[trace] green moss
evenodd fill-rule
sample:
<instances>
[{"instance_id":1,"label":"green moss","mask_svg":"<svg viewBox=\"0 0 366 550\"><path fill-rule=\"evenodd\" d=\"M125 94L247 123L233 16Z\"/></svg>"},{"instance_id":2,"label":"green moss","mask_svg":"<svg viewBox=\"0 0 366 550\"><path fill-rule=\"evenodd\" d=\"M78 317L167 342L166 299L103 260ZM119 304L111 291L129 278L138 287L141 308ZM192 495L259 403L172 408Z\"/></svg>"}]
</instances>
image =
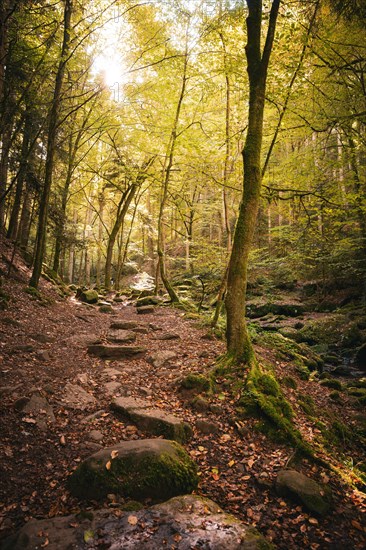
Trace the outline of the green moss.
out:
<instances>
[{"instance_id":1,"label":"green moss","mask_svg":"<svg viewBox=\"0 0 366 550\"><path fill-rule=\"evenodd\" d=\"M328 379L327 378L322 380L318 383L321 385L335 390L342 391L343 387L340 381L332 378Z\"/></svg>"},{"instance_id":2,"label":"green moss","mask_svg":"<svg viewBox=\"0 0 366 550\"><path fill-rule=\"evenodd\" d=\"M298 394L298 403L300 407L306 415L310 417L314 417L316 414L316 410L315 403L312 397L306 394Z\"/></svg>"},{"instance_id":3,"label":"green moss","mask_svg":"<svg viewBox=\"0 0 366 550\"><path fill-rule=\"evenodd\" d=\"M295 363L295 369L298 375L301 380L308 381L310 377L310 372L308 368L301 362L299 363Z\"/></svg>"},{"instance_id":4,"label":"green moss","mask_svg":"<svg viewBox=\"0 0 366 550\"><path fill-rule=\"evenodd\" d=\"M42 295L42 293L37 289L33 287L29 286L25 290L26 293L30 295L33 300L37 300L42 306L46 306L52 303L52 300L49 299Z\"/></svg>"},{"instance_id":5,"label":"green moss","mask_svg":"<svg viewBox=\"0 0 366 550\"><path fill-rule=\"evenodd\" d=\"M292 389L297 389L297 383L295 379L293 377L289 376L285 376L281 381L282 384L286 387Z\"/></svg>"},{"instance_id":6,"label":"green moss","mask_svg":"<svg viewBox=\"0 0 366 550\"><path fill-rule=\"evenodd\" d=\"M243 407L246 413L260 418L270 425L265 428L269 434L271 425L284 436L284 438L304 453L311 454L311 450L308 444L304 442L299 431L294 426L291 421L294 415L293 410L290 404L285 398L277 381L271 374L262 371L259 366L255 364L251 368L248 374L245 386L245 390L239 402L239 406Z\"/></svg>"},{"instance_id":7,"label":"green moss","mask_svg":"<svg viewBox=\"0 0 366 550\"><path fill-rule=\"evenodd\" d=\"M366 390L365 388L349 387L347 390L350 396L351 395L357 397L366 397Z\"/></svg>"},{"instance_id":8,"label":"green moss","mask_svg":"<svg viewBox=\"0 0 366 550\"><path fill-rule=\"evenodd\" d=\"M330 393L329 396L333 401L341 401L342 399L340 394L339 391L335 390Z\"/></svg>"},{"instance_id":9,"label":"green moss","mask_svg":"<svg viewBox=\"0 0 366 550\"><path fill-rule=\"evenodd\" d=\"M211 380L203 375L199 375L192 373L190 373L181 380L180 385L183 389L190 390L196 390L199 392L206 392L210 391L211 387Z\"/></svg>"}]
</instances>

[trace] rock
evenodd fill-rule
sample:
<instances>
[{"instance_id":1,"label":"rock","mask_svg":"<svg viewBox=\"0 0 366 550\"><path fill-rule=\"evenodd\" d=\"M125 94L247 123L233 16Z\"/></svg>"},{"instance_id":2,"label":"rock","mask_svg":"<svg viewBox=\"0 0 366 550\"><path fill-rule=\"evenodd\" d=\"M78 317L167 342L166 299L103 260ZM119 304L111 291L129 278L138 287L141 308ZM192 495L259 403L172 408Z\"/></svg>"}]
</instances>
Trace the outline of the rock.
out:
<instances>
[{"instance_id":1,"label":"rock","mask_svg":"<svg viewBox=\"0 0 366 550\"><path fill-rule=\"evenodd\" d=\"M177 358L177 354L175 352L168 350L161 350L150 355L147 359L148 362L152 364L155 368L160 368L167 365L172 360Z\"/></svg>"},{"instance_id":2,"label":"rock","mask_svg":"<svg viewBox=\"0 0 366 550\"><path fill-rule=\"evenodd\" d=\"M63 401L66 405L68 407L72 409L84 410L92 406L96 405L97 402L93 395L92 395L86 391L80 386L71 383L67 383L65 387L65 393L64 391Z\"/></svg>"},{"instance_id":3,"label":"rock","mask_svg":"<svg viewBox=\"0 0 366 550\"><path fill-rule=\"evenodd\" d=\"M324 487L296 470L282 470L277 474L276 485L276 491L281 496L291 498L298 502L301 502L308 511L320 515L324 515L331 509L331 493L329 487Z\"/></svg>"},{"instance_id":4,"label":"rock","mask_svg":"<svg viewBox=\"0 0 366 550\"><path fill-rule=\"evenodd\" d=\"M98 430L91 430L87 435L88 439L89 439L94 442L100 443L103 439L103 434Z\"/></svg>"},{"instance_id":5,"label":"rock","mask_svg":"<svg viewBox=\"0 0 366 550\"><path fill-rule=\"evenodd\" d=\"M34 340L44 344L47 343L51 343L55 342L55 338L43 333L35 333L30 335L30 337Z\"/></svg>"},{"instance_id":6,"label":"rock","mask_svg":"<svg viewBox=\"0 0 366 550\"><path fill-rule=\"evenodd\" d=\"M302 315L305 311L304 306L300 303L296 302L292 303L286 302L279 302L257 303L251 302L247 304L246 313L247 317L252 318L262 317L270 313L274 315L283 315L287 317L296 317Z\"/></svg>"},{"instance_id":7,"label":"rock","mask_svg":"<svg viewBox=\"0 0 366 550\"><path fill-rule=\"evenodd\" d=\"M149 323L149 328L155 332L155 331L159 331L163 329L157 325L153 323Z\"/></svg>"},{"instance_id":8,"label":"rock","mask_svg":"<svg viewBox=\"0 0 366 550\"><path fill-rule=\"evenodd\" d=\"M366 372L366 344L364 344L360 347L359 347L355 355L355 360L354 360L356 367L365 372Z\"/></svg>"},{"instance_id":9,"label":"rock","mask_svg":"<svg viewBox=\"0 0 366 550\"><path fill-rule=\"evenodd\" d=\"M199 431L204 434L213 434L218 433L219 429L218 425L212 422L205 420L201 419L197 419L196 424L196 426Z\"/></svg>"},{"instance_id":10,"label":"rock","mask_svg":"<svg viewBox=\"0 0 366 550\"><path fill-rule=\"evenodd\" d=\"M36 349L33 345L27 344L21 344L14 346L10 351L10 353L31 353L35 351Z\"/></svg>"},{"instance_id":11,"label":"rock","mask_svg":"<svg viewBox=\"0 0 366 550\"><path fill-rule=\"evenodd\" d=\"M111 329L122 330L132 330L138 327L139 325L137 322L133 321L115 320L117 321L112 322L110 326Z\"/></svg>"},{"instance_id":12,"label":"rock","mask_svg":"<svg viewBox=\"0 0 366 550\"><path fill-rule=\"evenodd\" d=\"M210 408L210 404L208 400L201 396L197 396L195 397L189 401L189 406L194 410L200 412L205 412L209 410Z\"/></svg>"},{"instance_id":13,"label":"rock","mask_svg":"<svg viewBox=\"0 0 366 550\"><path fill-rule=\"evenodd\" d=\"M150 314L154 313L156 307L148 305L150 306L145 306L137 307L137 313L140 314Z\"/></svg>"},{"instance_id":14,"label":"rock","mask_svg":"<svg viewBox=\"0 0 366 550\"><path fill-rule=\"evenodd\" d=\"M174 440L180 443L184 443L192 437L192 430L190 426L181 419L172 414L164 412L160 409L153 407L150 402L146 400L126 397L128 398L117 398L112 401L111 408L122 416L135 424L142 431L151 435L165 436L165 438Z\"/></svg>"},{"instance_id":15,"label":"rock","mask_svg":"<svg viewBox=\"0 0 366 550\"><path fill-rule=\"evenodd\" d=\"M95 304L99 301L99 296L97 291L92 289L86 290L78 289L76 296L80 301L90 304Z\"/></svg>"},{"instance_id":16,"label":"rock","mask_svg":"<svg viewBox=\"0 0 366 550\"><path fill-rule=\"evenodd\" d=\"M132 357L140 357L146 352L145 348L137 346L131 346L109 345L98 344L94 345L88 345L88 353L95 355L102 358L107 358L124 359Z\"/></svg>"},{"instance_id":17,"label":"rock","mask_svg":"<svg viewBox=\"0 0 366 550\"><path fill-rule=\"evenodd\" d=\"M106 390L109 395L114 395L119 388L121 388L121 383L114 381L112 381L105 384L105 386Z\"/></svg>"},{"instance_id":18,"label":"rock","mask_svg":"<svg viewBox=\"0 0 366 550\"><path fill-rule=\"evenodd\" d=\"M46 350L41 350L36 353L36 356L39 361L46 362L50 361L51 359L49 352Z\"/></svg>"},{"instance_id":19,"label":"rock","mask_svg":"<svg viewBox=\"0 0 366 550\"><path fill-rule=\"evenodd\" d=\"M135 329L132 330L136 333L145 334L148 334L149 331L148 328L141 326L140 327L136 327Z\"/></svg>"},{"instance_id":20,"label":"rock","mask_svg":"<svg viewBox=\"0 0 366 550\"><path fill-rule=\"evenodd\" d=\"M121 371L112 367L108 367L104 369L103 368L102 375L111 378L113 378L117 376L121 376Z\"/></svg>"},{"instance_id":21,"label":"rock","mask_svg":"<svg viewBox=\"0 0 366 550\"><path fill-rule=\"evenodd\" d=\"M183 448L178 443L162 439L147 439L135 441L125 441L104 449L92 455L79 465L69 479L68 485L73 495L82 499L98 500L106 497L109 493L117 494L140 501L148 498L154 501L161 501L179 495L192 492L197 486L198 479L196 466Z\"/></svg>"},{"instance_id":22,"label":"rock","mask_svg":"<svg viewBox=\"0 0 366 550\"><path fill-rule=\"evenodd\" d=\"M96 419L101 417L106 412L102 409L101 409L87 416L81 421L83 424L94 421Z\"/></svg>"},{"instance_id":23,"label":"rock","mask_svg":"<svg viewBox=\"0 0 366 550\"><path fill-rule=\"evenodd\" d=\"M174 333L162 333L155 337L156 339L161 340L171 340L180 339L180 337L178 334Z\"/></svg>"},{"instance_id":24,"label":"rock","mask_svg":"<svg viewBox=\"0 0 366 550\"><path fill-rule=\"evenodd\" d=\"M199 374L193 373L189 373L183 378L179 379L178 384L178 388L180 391L184 390L188 391L192 394L198 394L196 393L206 392L210 390L211 384L209 378Z\"/></svg>"},{"instance_id":25,"label":"rock","mask_svg":"<svg viewBox=\"0 0 366 550\"><path fill-rule=\"evenodd\" d=\"M47 550L84 550L89 547L138 550L157 550L163 548L175 548L181 550L189 550L196 548L219 550L269 550L273 547L254 529L246 525L233 516L224 512L212 500L194 495L185 495L176 497L146 509L139 509L136 502L133 508L115 515L108 509L93 511L81 516L81 514L40 520L31 520L14 536L5 541L4 550L31 550L47 546Z\"/></svg>"},{"instance_id":26,"label":"rock","mask_svg":"<svg viewBox=\"0 0 366 550\"><path fill-rule=\"evenodd\" d=\"M109 333L107 337L107 341L114 343L120 343L118 344L133 342L136 340L136 335L134 332L126 330L113 330L115 331Z\"/></svg>"},{"instance_id":27,"label":"rock","mask_svg":"<svg viewBox=\"0 0 366 550\"><path fill-rule=\"evenodd\" d=\"M114 312L114 310L112 306L110 305L101 305L99 308L99 310L101 313L110 314Z\"/></svg>"},{"instance_id":28,"label":"rock","mask_svg":"<svg viewBox=\"0 0 366 550\"><path fill-rule=\"evenodd\" d=\"M161 302L161 298L157 296L153 296L149 295L151 296L146 296L138 298L136 301L136 307L141 308L139 307L146 306L150 306L157 305Z\"/></svg>"},{"instance_id":29,"label":"rock","mask_svg":"<svg viewBox=\"0 0 366 550\"><path fill-rule=\"evenodd\" d=\"M47 430L47 422L55 423L55 418L52 407L45 398L38 393L34 393L28 401L21 407L21 411L26 414L31 414L39 428L44 431Z\"/></svg>"}]
</instances>

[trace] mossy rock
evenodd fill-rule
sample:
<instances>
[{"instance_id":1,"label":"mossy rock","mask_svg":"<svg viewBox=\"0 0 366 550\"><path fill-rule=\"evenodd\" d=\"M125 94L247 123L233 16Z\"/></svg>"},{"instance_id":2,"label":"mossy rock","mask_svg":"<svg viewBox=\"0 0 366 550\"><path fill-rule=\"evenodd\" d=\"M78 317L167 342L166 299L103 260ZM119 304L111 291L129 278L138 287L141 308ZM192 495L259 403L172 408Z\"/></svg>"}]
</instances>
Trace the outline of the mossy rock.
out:
<instances>
[{"instance_id":1,"label":"mossy rock","mask_svg":"<svg viewBox=\"0 0 366 550\"><path fill-rule=\"evenodd\" d=\"M95 304L98 302L99 298L98 292L96 290L92 289L82 290L84 289L78 289L76 296L81 301L90 304Z\"/></svg>"},{"instance_id":2,"label":"mossy rock","mask_svg":"<svg viewBox=\"0 0 366 550\"><path fill-rule=\"evenodd\" d=\"M314 417L316 414L316 410L315 403L313 399L310 395L304 394L298 394L298 403L300 407L306 415L310 417Z\"/></svg>"},{"instance_id":3,"label":"mossy rock","mask_svg":"<svg viewBox=\"0 0 366 550\"><path fill-rule=\"evenodd\" d=\"M331 378L326 378L322 380L321 379L319 383L322 387L323 386L330 388L334 390L342 391L343 389L342 383L338 380Z\"/></svg>"},{"instance_id":4,"label":"mossy rock","mask_svg":"<svg viewBox=\"0 0 366 550\"><path fill-rule=\"evenodd\" d=\"M206 392L210 391L211 387L211 383L210 379L202 375L197 374L193 373L189 373L189 374L179 381L179 388L185 390L189 390L193 393L199 393Z\"/></svg>"},{"instance_id":5,"label":"mossy rock","mask_svg":"<svg viewBox=\"0 0 366 550\"><path fill-rule=\"evenodd\" d=\"M105 305L103 305L99 307L99 311L102 313L109 314L113 313L113 311L114 311L112 306L104 304Z\"/></svg>"},{"instance_id":6,"label":"mossy rock","mask_svg":"<svg viewBox=\"0 0 366 550\"><path fill-rule=\"evenodd\" d=\"M78 498L90 500L99 500L105 498L108 493L119 494L138 501L149 499L156 502L165 500L174 496L190 493L197 488L198 479L196 466L184 449L176 442L160 439L146 439L148 440L128 441L119 443L112 447L104 449L92 455L79 465L69 479L68 484L71 493Z\"/></svg>"},{"instance_id":7,"label":"mossy rock","mask_svg":"<svg viewBox=\"0 0 366 550\"><path fill-rule=\"evenodd\" d=\"M301 363L300 364L296 363L298 364L295 364L295 368L298 375L301 380L308 381L310 378L310 374L311 374L309 370L306 366Z\"/></svg>"},{"instance_id":8,"label":"mossy rock","mask_svg":"<svg viewBox=\"0 0 366 550\"><path fill-rule=\"evenodd\" d=\"M148 306L153 305L157 305L162 302L161 301L161 297L156 296L148 295L150 296L145 296L141 297L136 300L136 307Z\"/></svg>"},{"instance_id":9,"label":"mossy rock","mask_svg":"<svg viewBox=\"0 0 366 550\"><path fill-rule=\"evenodd\" d=\"M342 398L340 393L336 389L329 394L330 399L332 399L334 401L338 402L342 401Z\"/></svg>"},{"instance_id":10,"label":"mossy rock","mask_svg":"<svg viewBox=\"0 0 366 550\"><path fill-rule=\"evenodd\" d=\"M281 381L282 385L283 385L288 388L293 389L297 389L297 383L295 379L291 376L287 376L284 376Z\"/></svg>"},{"instance_id":11,"label":"mossy rock","mask_svg":"<svg viewBox=\"0 0 366 550\"><path fill-rule=\"evenodd\" d=\"M276 481L276 490L279 495L284 497L288 497L304 505L307 510L318 515L322 516L326 514L330 511L332 503L332 497L330 489L326 486L322 486L300 472L293 470L283 470L278 473Z\"/></svg>"}]
</instances>

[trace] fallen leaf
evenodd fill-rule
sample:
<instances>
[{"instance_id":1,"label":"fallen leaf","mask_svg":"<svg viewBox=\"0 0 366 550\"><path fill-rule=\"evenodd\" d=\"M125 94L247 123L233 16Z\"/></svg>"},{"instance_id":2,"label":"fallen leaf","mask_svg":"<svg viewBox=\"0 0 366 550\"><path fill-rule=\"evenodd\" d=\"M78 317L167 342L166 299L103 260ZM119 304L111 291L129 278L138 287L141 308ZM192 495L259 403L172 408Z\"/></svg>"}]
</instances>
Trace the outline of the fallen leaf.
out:
<instances>
[{"instance_id":1,"label":"fallen leaf","mask_svg":"<svg viewBox=\"0 0 366 550\"><path fill-rule=\"evenodd\" d=\"M175 534L173 538L176 543L177 541L177 543L181 541L182 540L182 536L178 533L176 534Z\"/></svg>"},{"instance_id":2,"label":"fallen leaf","mask_svg":"<svg viewBox=\"0 0 366 550\"><path fill-rule=\"evenodd\" d=\"M24 417L22 420L24 421L22 422L25 422L29 424L36 424L36 420L32 418L28 417Z\"/></svg>"},{"instance_id":3,"label":"fallen leaf","mask_svg":"<svg viewBox=\"0 0 366 550\"><path fill-rule=\"evenodd\" d=\"M118 457L118 450L112 450L111 452L111 456L112 460Z\"/></svg>"},{"instance_id":4,"label":"fallen leaf","mask_svg":"<svg viewBox=\"0 0 366 550\"><path fill-rule=\"evenodd\" d=\"M247 463L247 466L251 469L253 466L255 462L255 460L253 459L249 459Z\"/></svg>"},{"instance_id":5,"label":"fallen leaf","mask_svg":"<svg viewBox=\"0 0 366 550\"><path fill-rule=\"evenodd\" d=\"M198 446L198 450L202 452L206 450L205 447L201 446Z\"/></svg>"},{"instance_id":6,"label":"fallen leaf","mask_svg":"<svg viewBox=\"0 0 366 550\"><path fill-rule=\"evenodd\" d=\"M106 464L106 469L109 470L111 469L111 461L108 461Z\"/></svg>"},{"instance_id":7,"label":"fallen leaf","mask_svg":"<svg viewBox=\"0 0 366 550\"><path fill-rule=\"evenodd\" d=\"M235 461L234 460L230 460L228 464L229 467L232 467L235 463Z\"/></svg>"},{"instance_id":8,"label":"fallen leaf","mask_svg":"<svg viewBox=\"0 0 366 550\"><path fill-rule=\"evenodd\" d=\"M94 532L90 530L86 530L84 533L84 542L89 542L89 541L94 539Z\"/></svg>"},{"instance_id":9,"label":"fallen leaf","mask_svg":"<svg viewBox=\"0 0 366 550\"><path fill-rule=\"evenodd\" d=\"M128 518L128 523L131 525L136 525L138 523L138 519L137 516L131 515Z\"/></svg>"},{"instance_id":10,"label":"fallen leaf","mask_svg":"<svg viewBox=\"0 0 366 550\"><path fill-rule=\"evenodd\" d=\"M361 525L358 521L354 520L351 520L351 523L353 527L361 531L364 531L363 527Z\"/></svg>"},{"instance_id":11,"label":"fallen leaf","mask_svg":"<svg viewBox=\"0 0 366 550\"><path fill-rule=\"evenodd\" d=\"M310 517L309 520L308 520L310 524L314 525L318 525L319 523L317 519L315 518Z\"/></svg>"},{"instance_id":12,"label":"fallen leaf","mask_svg":"<svg viewBox=\"0 0 366 550\"><path fill-rule=\"evenodd\" d=\"M231 438L232 437L228 434L224 434L220 437L220 441L222 442L226 442L230 440Z\"/></svg>"},{"instance_id":13,"label":"fallen leaf","mask_svg":"<svg viewBox=\"0 0 366 550\"><path fill-rule=\"evenodd\" d=\"M64 435L63 434L60 438L60 444L63 446L67 445L66 444L66 440Z\"/></svg>"}]
</instances>

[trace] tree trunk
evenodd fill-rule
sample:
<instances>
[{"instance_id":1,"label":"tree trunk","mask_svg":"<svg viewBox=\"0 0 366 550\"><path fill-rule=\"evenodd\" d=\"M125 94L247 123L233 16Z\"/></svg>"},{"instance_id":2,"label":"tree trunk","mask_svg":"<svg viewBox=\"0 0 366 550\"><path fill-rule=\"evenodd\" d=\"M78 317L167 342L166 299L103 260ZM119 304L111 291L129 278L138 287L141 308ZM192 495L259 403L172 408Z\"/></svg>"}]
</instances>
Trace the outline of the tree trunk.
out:
<instances>
[{"instance_id":1,"label":"tree trunk","mask_svg":"<svg viewBox=\"0 0 366 550\"><path fill-rule=\"evenodd\" d=\"M238 362L251 363L254 359L254 353L245 322L245 313L248 259L256 223L260 197L261 183L261 154L266 81L270 56L272 48L280 0L273 0L272 4L265 45L262 55L261 45L262 2L258 0L248 0L247 35L246 55L248 67L249 85L249 104L248 127L244 148L242 153L244 164L244 179L243 194L234 235L232 251L229 263L227 293L225 302L227 314L227 327L226 332L228 357Z\"/></svg>"},{"instance_id":2,"label":"tree trunk","mask_svg":"<svg viewBox=\"0 0 366 550\"><path fill-rule=\"evenodd\" d=\"M186 49L185 53L181 87L175 114L174 122L172 128L164 164L163 175L162 192L158 220L158 228L157 251L159 261L160 275L162 281L168 293L172 303L179 303L179 298L169 280L166 269L164 246L164 230L163 226L164 212L167 198L171 172L174 160L174 156L177 139L177 133L181 110L186 90L187 80L188 56L187 41L189 36L186 36Z\"/></svg>"},{"instance_id":3,"label":"tree trunk","mask_svg":"<svg viewBox=\"0 0 366 550\"><path fill-rule=\"evenodd\" d=\"M64 25L63 40L60 59L56 75L52 104L49 118L48 131L48 136L45 169L44 187L41 198L36 241L33 272L30 281L30 286L37 289L42 270L42 264L45 252L46 230L48 215L48 209L53 173L57 130L59 113L61 102L61 92L69 50L71 24L72 6L72 0L65 0L64 17Z\"/></svg>"}]
</instances>

